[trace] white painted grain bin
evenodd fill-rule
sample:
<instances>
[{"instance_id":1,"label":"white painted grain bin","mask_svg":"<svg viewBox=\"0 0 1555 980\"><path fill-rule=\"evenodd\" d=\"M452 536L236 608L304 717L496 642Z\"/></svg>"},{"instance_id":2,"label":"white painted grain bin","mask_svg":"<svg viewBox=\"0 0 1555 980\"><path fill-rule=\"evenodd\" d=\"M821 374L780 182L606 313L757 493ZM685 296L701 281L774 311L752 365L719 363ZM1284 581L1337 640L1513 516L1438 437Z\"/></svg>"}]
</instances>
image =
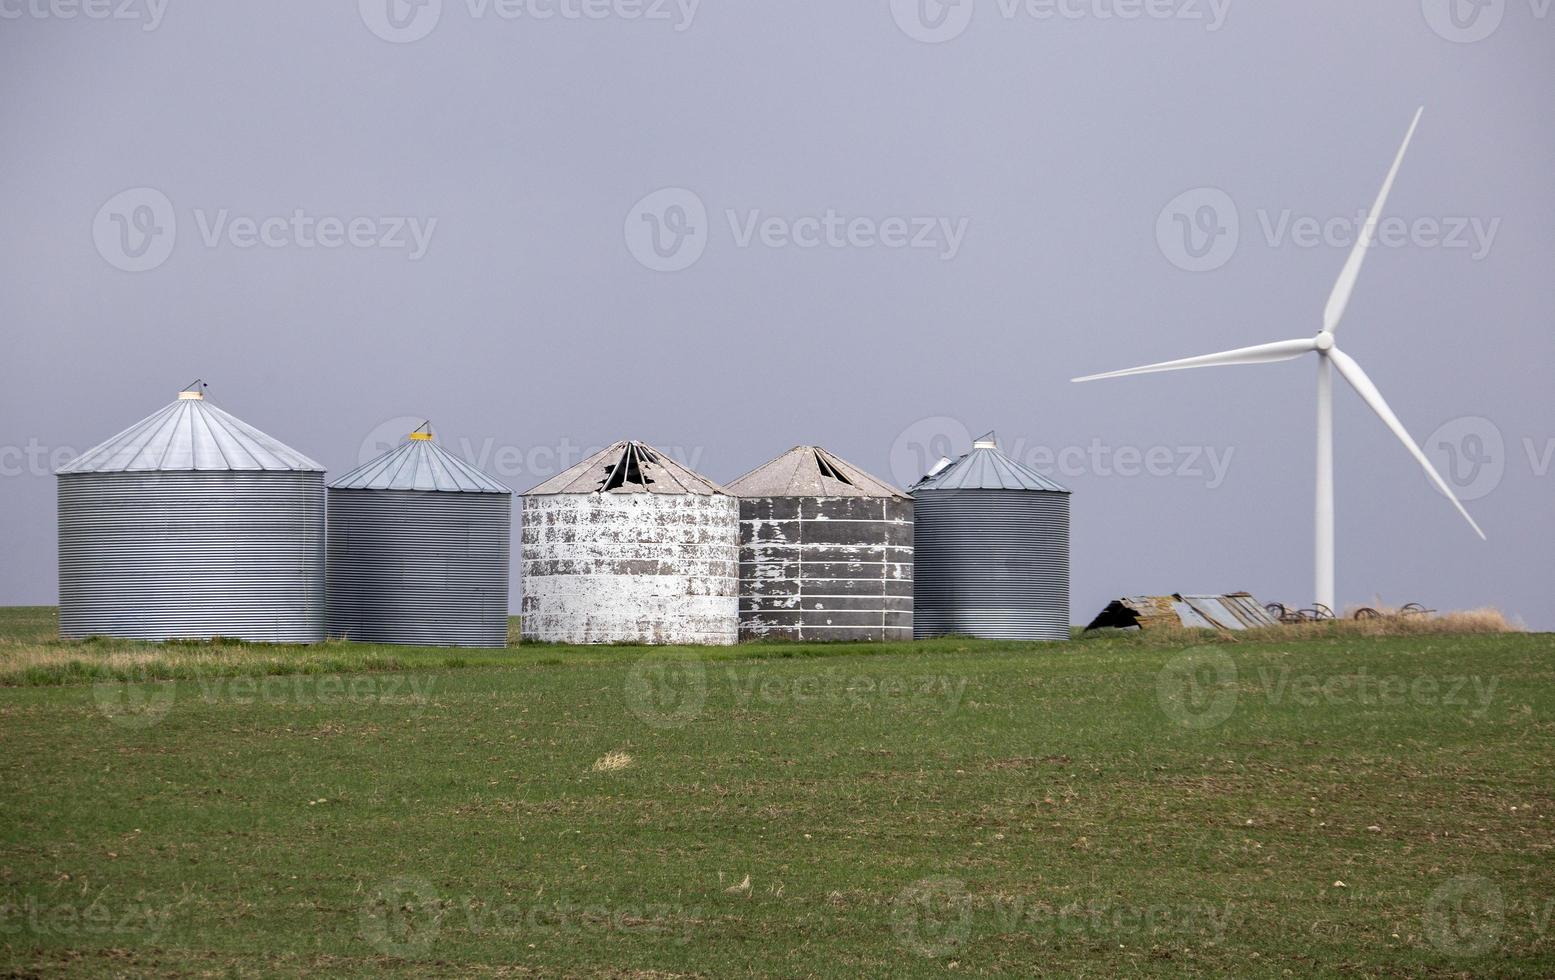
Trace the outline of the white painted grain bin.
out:
<instances>
[{"instance_id":1,"label":"white painted grain bin","mask_svg":"<svg viewBox=\"0 0 1555 980\"><path fill-rule=\"evenodd\" d=\"M325 604L325 496L324 467L207 402L199 390L181 392L178 400L58 469L58 507L60 635L72 638L100 635L152 640L229 637L258 642L315 642L323 639Z\"/></svg>"},{"instance_id":2,"label":"white painted grain bin","mask_svg":"<svg viewBox=\"0 0 1555 980\"><path fill-rule=\"evenodd\" d=\"M511 490L434 444L430 432L417 430L408 441L331 483L328 490L329 635L365 642L410 645L501 648L507 644L511 529Z\"/></svg>"},{"instance_id":3,"label":"white painted grain bin","mask_svg":"<svg viewBox=\"0 0 1555 980\"><path fill-rule=\"evenodd\" d=\"M618 442L524 495L522 528L523 636L526 640L567 643L733 644L738 636L738 503L723 488L640 442Z\"/></svg>"},{"instance_id":4,"label":"white painted grain bin","mask_svg":"<svg viewBox=\"0 0 1555 980\"><path fill-rule=\"evenodd\" d=\"M740 631L742 639L779 638L797 640L908 641L913 639L913 501L906 494L819 447L800 445L727 485L740 500Z\"/></svg>"}]
</instances>

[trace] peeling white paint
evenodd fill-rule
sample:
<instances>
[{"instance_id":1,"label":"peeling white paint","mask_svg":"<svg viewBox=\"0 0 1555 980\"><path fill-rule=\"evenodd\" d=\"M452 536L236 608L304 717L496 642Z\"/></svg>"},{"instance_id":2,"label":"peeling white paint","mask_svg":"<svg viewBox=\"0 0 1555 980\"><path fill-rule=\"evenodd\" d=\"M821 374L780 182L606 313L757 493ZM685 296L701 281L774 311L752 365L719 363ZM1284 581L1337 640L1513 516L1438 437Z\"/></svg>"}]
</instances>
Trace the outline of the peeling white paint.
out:
<instances>
[{"instance_id":1,"label":"peeling white paint","mask_svg":"<svg viewBox=\"0 0 1555 980\"><path fill-rule=\"evenodd\" d=\"M567 493L525 497L523 508L523 636L530 640L568 643L733 644L738 636L738 503L726 495L700 495Z\"/></svg>"},{"instance_id":2,"label":"peeling white paint","mask_svg":"<svg viewBox=\"0 0 1555 980\"><path fill-rule=\"evenodd\" d=\"M749 497L742 499L741 543L741 634L748 638L777 637L826 640L911 639L913 608L912 505L901 498L855 496L844 498L800 497Z\"/></svg>"}]
</instances>

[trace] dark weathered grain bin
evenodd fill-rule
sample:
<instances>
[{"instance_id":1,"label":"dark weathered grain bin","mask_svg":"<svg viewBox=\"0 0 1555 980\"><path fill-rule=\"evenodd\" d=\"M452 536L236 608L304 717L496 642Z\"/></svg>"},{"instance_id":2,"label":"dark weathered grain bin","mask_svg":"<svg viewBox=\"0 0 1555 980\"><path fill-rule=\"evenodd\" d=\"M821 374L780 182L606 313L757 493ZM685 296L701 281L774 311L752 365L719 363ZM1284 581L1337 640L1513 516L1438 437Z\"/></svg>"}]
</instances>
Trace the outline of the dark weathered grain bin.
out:
<instances>
[{"instance_id":1,"label":"dark weathered grain bin","mask_svg":"<svg viewBox=\"0 0 1555 980\"><path fill-rule=\"evenodd\" d=\"M915 637L922 638L954 634L996 639L1068 640L1070 623L1070 491L999 451L992 432L975 442L972 451L955 462L940 465L911 489L915 505Z\"/></svg>"},{"instance_id":2,"label":"dark weathered grain bin","mask_svg":"<svg viewBox=\"0 0 1555 980\"><path fill-rule=\"evenodd\" d=\"M523 499L523 638L568 643L733 644L738 634L738 506L725 489L641 442L619 442L527 492Z\"/></svg>"},{"instance_id":3,"label":"dark weathered grain bin","mask_svg":"<svg viewBox=\"0 0 1555 980\"><path fill-rule=\"evenodd\" d=\"M411 433L409 441L329 484L328 497L329 635L365 642L452 647L503 647L507 644L512 512L510 490L436 445L428 431Z\"/></svg>"},{"instance_id":4,"label":"dark weathered grain bin","mask_svg":"<svg viewBox=\"0 0 1555 980\"><path fill-rule=\"evenodd\" d=\"M181 392L178 400L58 469L58 505L60 634L66 637L104 635L153 640L230 637L259 642L315 642L323 638L325 603L325 496L324 467L212 405L197 390Z\"/></svg>"},{"instance_id":5,"label":"dark weathered grain bin","mask_svg":"<svg viewBox=\"0 0 1555 980\"><path fill-rule=\"evenodd\" d=\"M913 502L905 494L819 447L803 446L792 449L727 486L740 500L740 639L846 640L865 641L913 639Z\"/></svg>"}]
</instances>

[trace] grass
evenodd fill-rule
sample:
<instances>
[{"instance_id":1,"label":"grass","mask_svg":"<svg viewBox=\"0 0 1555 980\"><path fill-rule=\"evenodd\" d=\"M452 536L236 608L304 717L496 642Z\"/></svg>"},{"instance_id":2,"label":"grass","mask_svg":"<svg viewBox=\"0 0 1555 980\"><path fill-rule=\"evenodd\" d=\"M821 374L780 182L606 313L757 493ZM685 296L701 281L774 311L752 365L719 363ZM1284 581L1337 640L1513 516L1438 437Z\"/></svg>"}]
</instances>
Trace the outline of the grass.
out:
<instances>
[{"instance_id":1,"label":"grass","mask_svg":"<svg viewBox=\"0 0 1555 980\"><path fill-rule=\"evenodd\" d=\"M875 647L766 644L725 650L533 647L496 651L58 642L49 610L3 610L0 626L0 966L20 974L680 976L1192 975L1381 977L1548 976L1555 974L1554 636L1531 634L1370 636L1346 627L1242 637L1112 635L1052 646L950 640Z\"/></svg>"}]
</instances>

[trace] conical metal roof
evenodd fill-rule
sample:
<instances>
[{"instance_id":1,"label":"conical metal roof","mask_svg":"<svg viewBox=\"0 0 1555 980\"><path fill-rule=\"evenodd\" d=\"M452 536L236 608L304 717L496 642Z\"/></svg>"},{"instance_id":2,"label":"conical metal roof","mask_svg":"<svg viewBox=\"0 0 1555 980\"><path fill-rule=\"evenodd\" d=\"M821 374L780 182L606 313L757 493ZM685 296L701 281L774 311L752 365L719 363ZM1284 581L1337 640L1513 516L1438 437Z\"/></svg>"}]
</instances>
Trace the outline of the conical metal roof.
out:
<instances>
[{"instance_id":1,"label":"conical metal roof","mask_svg":"<svg viewBox=\"0 0 1555 980\"><path fill-rule=\"evenodd\" d=\"M182 391L176 401L57 469L56 474L191 471L264 471L325 472L322 465L209 403L200 391Z\"/></svg>"},{"instance_id":2,"label":"conical metal roof","mask_svg":"<svg viewBox=\"0 0 1555 980\"><path fill-rule=\"evenodd\" d=\"M907 498L897 489L818 446L797 446L727 485L728 492L743 497L842 497Z\"/></svg>"},{"instance_id":3,"label":"conical metal roof","mask_svg":"<svg viewBox=\"0 0 1555 980\"><path fill-rule=\"evenodd\" d=\"M512 494L509 489L435 444L429 431L418 430L410 434L407 442L348 473L330 484L330 489Z\"/></svg>"},{"instance_id":4,"label":"conical metal roof","mask_svg":"<svg viewBox=\"0 0 1555 980\"><path fill-rule=\"evenodd\" d=\"M1068 493L1068 489L999 451L995 434L990 432L975 441L972 451L956 461L932 470L911 488L911 492L966 489L1021 490Z\"/></svg>"},{"instance_id":5,"label":"conical metal roof","mask_svg":"<svg viewBox=\"0 0 1555 980\"><path fill-rule=\"evenodd\" d=\"M633 441L620 441L528 491L526 495L610 493L614 494L711 495L728 493L723 487L678 463L644 443Z\"/></svg>"}]
</instances>

